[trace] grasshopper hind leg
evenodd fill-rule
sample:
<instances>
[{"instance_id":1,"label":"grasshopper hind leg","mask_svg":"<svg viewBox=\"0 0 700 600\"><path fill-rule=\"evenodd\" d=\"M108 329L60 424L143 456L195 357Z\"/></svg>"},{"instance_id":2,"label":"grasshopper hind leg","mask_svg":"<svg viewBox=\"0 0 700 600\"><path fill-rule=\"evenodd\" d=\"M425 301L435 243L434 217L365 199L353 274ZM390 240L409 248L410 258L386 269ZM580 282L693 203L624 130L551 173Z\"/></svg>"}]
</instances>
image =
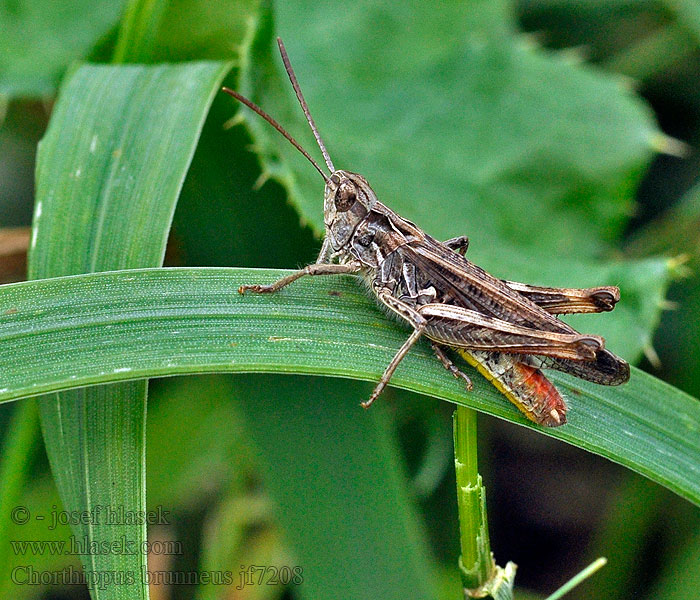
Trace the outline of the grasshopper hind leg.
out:
<instances>
[{"instance_id":1,"label":"grasshopper hind leg","mask_svg":"<svg viewBox=\"0 0 700 600\"><path fill-rule=\"evenodd\" d=\"M530 420L538 424L550 427L556 427L566 423L567 406L560 393L539 369L524 362L525 356L495 352L471 351L461 348L455 348L458 354L473 366L503 394Z\"/></svg>"}]
</instances>

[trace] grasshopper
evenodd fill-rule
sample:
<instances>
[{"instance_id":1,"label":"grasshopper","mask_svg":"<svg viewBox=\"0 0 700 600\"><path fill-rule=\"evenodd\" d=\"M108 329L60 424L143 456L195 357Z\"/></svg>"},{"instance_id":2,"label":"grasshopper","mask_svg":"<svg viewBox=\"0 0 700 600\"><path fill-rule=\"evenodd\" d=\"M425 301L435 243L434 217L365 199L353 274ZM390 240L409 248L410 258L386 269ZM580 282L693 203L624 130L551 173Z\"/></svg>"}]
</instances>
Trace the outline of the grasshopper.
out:
<instances>
[{"instance_id":1,"label":"grasshopper","mask_svg":"<svg viewBox=\"0 0 700 600\"><path fill-rule=\"evenodd\" d=\"M381 203L365 178L357 173L335 168L308 108L282 41L277 39L284 66L328 169L328 175L284 128L261 108L237 92L227 88L223 90L250 108L274 127L315 167L325 182L324 199L325 235L317 261L269 285L242 285L238 292L275 293L303 276L360 274L381 305L411 325L413 331L388 365L368 400L361 405L367 408L378 397L411 347L424 335L429 339L436 356L446 369L472 389L472 381L450 359L445 350L452 349L474 366L531 420L544 426L557 426L566 423L566 404L557 390L539 368L552 368L602 385L619 385L629 380L629 364L606 349L603 337L581 334L556 317L560 314L612 311L620 297L619 288L611 286L584 289L539 287L496 278L465 258L469 241L463 236L440 242Z\"/></svg>"}]
</instances>

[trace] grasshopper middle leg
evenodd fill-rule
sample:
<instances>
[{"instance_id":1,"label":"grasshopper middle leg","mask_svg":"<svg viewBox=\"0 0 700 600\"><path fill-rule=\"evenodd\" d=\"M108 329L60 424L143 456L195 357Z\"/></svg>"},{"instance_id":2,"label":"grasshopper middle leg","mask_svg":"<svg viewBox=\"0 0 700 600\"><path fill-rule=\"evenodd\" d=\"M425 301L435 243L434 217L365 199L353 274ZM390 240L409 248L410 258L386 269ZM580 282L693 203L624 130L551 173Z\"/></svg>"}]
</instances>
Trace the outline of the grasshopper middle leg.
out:
<instances>
[{"instance_id":1,"label":"grasshopper middle leg","mask_svg":"<svg viewBox=\"0 0 700 600\"><path fill-rule=\"evenodd\" d=\"M437 343L431 341L431 345L437 357L445 368L452 373L455 378L462 379L466 382L466 387L470 392L473 388L473 384L470 378L457 367Z\"/></svg>"}]
</instances>

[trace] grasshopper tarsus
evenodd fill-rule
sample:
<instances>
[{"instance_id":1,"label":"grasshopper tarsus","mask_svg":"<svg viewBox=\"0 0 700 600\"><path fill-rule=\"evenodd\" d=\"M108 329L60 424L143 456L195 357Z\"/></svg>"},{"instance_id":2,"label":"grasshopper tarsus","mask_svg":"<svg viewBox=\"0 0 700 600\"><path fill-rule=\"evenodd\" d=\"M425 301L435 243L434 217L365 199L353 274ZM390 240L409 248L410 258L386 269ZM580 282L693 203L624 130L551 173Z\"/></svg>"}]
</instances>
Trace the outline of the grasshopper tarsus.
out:
<instances>
[{"instance_id":1,"label":"grasshopper tarsus","mask_svg":"<svg viewBox=\"0 0 700 600\"><path fill-rule=\"evenodd\" d=\"M247 290L254 293L271 293L275 291L271 286L267 286L254 284L252 285L243 285L239 286L238 291L239 294L244 295Z\"/></svg>"},{"instance_id":2,"label":"grasshopper tarsus","mask_svg":"<svg viewBox=\"0 0 700 600\"><path fill-rule=\"evenodd\" d=\"M389 382L392 376L399 364L411 348L418 340L422 335L426 325L425 321L416 323L415 329L397 352L390 363L386 368L380 380L375 387L369 399L360 404L366 409L377 399Z\"/></svg>"},{"instance_id":3,"label":"grasshopper tarsus","mask_svg":"<svg viewBox=\"0 0 700 600\"><path fill-rule=\"evenodd\" d=\"M582 360L593 361L596 359L597 352L604 349L604 339L599 336L582 336L578 341L577 347L578 347Z\"/></svg>"}]
</instances>

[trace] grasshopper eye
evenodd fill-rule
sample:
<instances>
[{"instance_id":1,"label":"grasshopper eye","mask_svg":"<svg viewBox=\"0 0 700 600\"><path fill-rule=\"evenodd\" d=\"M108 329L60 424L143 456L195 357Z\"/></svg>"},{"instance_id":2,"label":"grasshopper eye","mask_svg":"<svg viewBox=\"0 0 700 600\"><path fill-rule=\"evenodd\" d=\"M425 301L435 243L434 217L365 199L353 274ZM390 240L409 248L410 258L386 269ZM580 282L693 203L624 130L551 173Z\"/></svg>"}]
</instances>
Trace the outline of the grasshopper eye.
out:
<instances>
[{"instance_id":1,"label":"grasshopper eye","mask_svg":"<svg viewBox=\"0 0 700 600\"><path fill-rule=\"evenodd\" d=\"M338 186L335 197L335 203L336 209L340 212L344 212L348 210L353 206L357 199L356 189L354 184L348 181L345 181Z\"/></svg>"}]
</instances>

